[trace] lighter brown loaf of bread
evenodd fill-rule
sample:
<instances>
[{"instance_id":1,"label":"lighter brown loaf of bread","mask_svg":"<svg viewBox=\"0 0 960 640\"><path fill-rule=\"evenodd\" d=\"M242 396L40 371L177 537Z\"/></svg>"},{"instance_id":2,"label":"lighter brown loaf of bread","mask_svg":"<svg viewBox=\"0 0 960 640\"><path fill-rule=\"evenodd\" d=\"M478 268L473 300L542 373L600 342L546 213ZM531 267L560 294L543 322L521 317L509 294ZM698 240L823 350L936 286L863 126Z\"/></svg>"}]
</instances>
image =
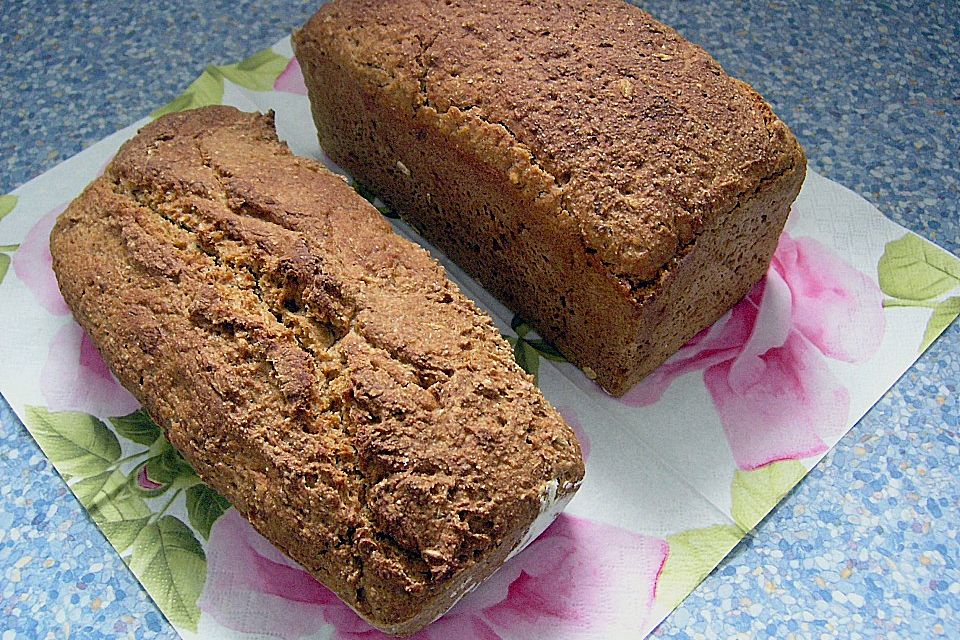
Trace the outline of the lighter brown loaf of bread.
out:
<instances>
[{"instance_id":1,"label":"lighter brown loaf of bread","mask_svg":"<svg viewBox=\"0 0 960 640\"><path fill-rule=\"evenodd\" d=\"M413 633L449 608L464 591L493 572L522 539L550 497L570 498L582 478L583 466L577 438L512 359L509 347L483 313L456 288L424 250L394 234L378 212L339 178L311 160L296 158L276 138L271 117L213 107L160 118L127 143L102 175L62 214L50 238L55 270L65 299L122 383L132 391L205 481L219 491L270 540L300 563L374 625L396 635Z\"/></svg>"},{"instance_id":2,"label":"lighter brown loaf of bread","mask_svg":"<svg viewBox=\"0 0 960 640\"><path fill-rule=\"evenodd\" d=\"M612 394L620 395L741 298L764 274L805 172L805 156L793 135L752 88L728 76L710 56L637 8L617 0L589 0L573 3L521 0L479 3L462 0L336 0L324 6L293 39L304 73L321 144L329 155L374 191L510 307L532 321L540 332Z\"/></svg>"}]
</instances>

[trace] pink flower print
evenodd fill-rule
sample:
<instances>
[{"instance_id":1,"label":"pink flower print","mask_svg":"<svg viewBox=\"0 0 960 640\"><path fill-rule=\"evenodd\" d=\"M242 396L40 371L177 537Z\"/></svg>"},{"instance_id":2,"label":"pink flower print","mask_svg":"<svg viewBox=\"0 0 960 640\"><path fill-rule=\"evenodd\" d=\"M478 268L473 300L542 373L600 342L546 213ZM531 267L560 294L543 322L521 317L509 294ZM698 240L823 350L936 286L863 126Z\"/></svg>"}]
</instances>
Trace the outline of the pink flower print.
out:
<instances>
[{"instance_id":1,"label":"pink flower print","mask_svg":"<svg viewBox=\"0 0 960 640\"><path fill-rule=\"evenodd\" d=\"M62 204L40 218L27 233L19 248L13 256L12 263L18 279L23 282L35 297L42 308L52 315L68 315L70 311L60 292L52 267L52 257L49 245L49 236L58 218L68 205ZM101 166L97 173L98 177L103 174L113 157L112 154Z\"/></svg>"},{"instance_id":2,"label":"pink flower print","mask_svg":"<svg viewBox=\"0 0 960 640\"><path fill-rule=\"evenodd\" d=\"M780 460L803 458L823 453L830 447L826 442L842 433L849 413L849 392L829 369L827 358L853 363L866 361L879 347L885 326L881 293L876 283L811 238L794 239L784 232L767 275L729 314L694 338L660 368L624 396L621 401L637 407L655 403L678 376L704 369L704 380L739 468L752 470Z\"/></svg>"},{"instance_id":3,"label":"pink flower print","mask_svg":"<svg viewBox=\"0 0 960 640\"><path fill-rule=\"evenodd\" d=\"M753 470L776 461L809 457L825 452L829 447L823 439L841 431L847 417L849 402L848 391L829 369L823 356L797 333L792 333L783 346L771 349L758 359L755 374L747 379L736 375L734 369L739 360L729 360L705 369L704 380L719 413L722 425L738 466L745 470Z\"/></svg>"},{"instance_id":4,"label":"pink flower print","mask_svg":"<svg viewBox=\"0 0 960 640\"><path fill-rule=\"evenodd\" d=\"M26 285L42 308L52 315L68 315L70 311L62 297L52 267L52 257L49 246L49 236L59 215L67 208L65 204L46 214L29 230L19 248L13 256L12 263L18 279Z\"/></svg>"},{"instance_id":5,"label":"pink flower print","mask_svg":"<svg viewBox=\"0 0 960 640\"><path fill-rule=\"evenodd\" d=\"M136 476L137 484L142 488L151 491L162 488L163 485L152 480L148 475L147 464L143 464L138 472Z\"/></svg>"},{"instance_id":6,"label":"pink flower print","mask_svg":"<svg viewBox=\"0 0 960 640\"><path fill-rule=\"evenodd\" d=\"M136 399L115 380L90 338L83 329L71 321L59 330L51 342L47 359L41 371L40 389L50 411L76 411L101 416L124 416L137 410L140 406Z\"/></svg>"},{"instance_id":7,"label":"pink flower print","mask_svg":"<svg viewBox=\"0 0 960 640\"><path fill-rule=\"evenodd\" d=\"M545 533L452 611L451 616L469 616L474 625L483 624L497 633L490 637L541 640L567 638L639 637L645 629L648 616L656 595L656 586L669 550L666 541L632 532L621 528L562 513ZM425 636L423 640L439 640L447 636L438 634Z\"/></svg>"},{"instance_id":8,"label":"pink flower print","mask_svg":"<svg viewBox=\"0 0 960 640\"><path fill-rule=\"evenodd\" d=\"M208 564L206 584L198 604L200 609L228 628L247 633L270 633L291 640L312 634L326 625L328 611L346 608L335 596L295 563L278 551L246 522L235 509L230 509L214 523L206 550Z\"/></svg>"},{"instance_id":9,"label":"pink flower print","mask_svg":"<svg viewBox=\"0 0 960 640\"><path fill-rule=\"evenodd\" d=\"M307 88L306 88L301 68L296 57L292 57L290 61L284 70L277 78L274 84L274 91L285 92L300 95L307 95Z\"/></svg>"},{"instance_id":10,"label":"pink flower print","mask_svg":"<svg viewBox=\"0 0 960 640\"><path fill-rule=\"evenodd\" d=\"M656 593L656 584L669 550L665 541L564 514L539 538L441 618L413 636L414 640L498 640L507 638L546 639L613 637L619 634L638 635L643 631ZM208 565L207 582L200 600L200 609L225 627L246 632L278 634L287 639L300 638L330 624L335 640L389 640L387 636L372 628L330 592L268 544L232 509L214 524L207 550Z\"/></svg>"},{"instance_id":11,"label":"pink flower print","mask_svg":"<svg viewBox=\"0 0 960 640\"><path fill-rule=\"evenodd\" d=\"M882 308L883 295L877 283L866 275L854 269L822 244L810 238L802 238L794 241L786 235L781 241L774 258L773 267L788 283L792 297L793 326L827 357L851 363L867 361L876 351L882 340L885 324Z\"/></svg>"}]
</instances>

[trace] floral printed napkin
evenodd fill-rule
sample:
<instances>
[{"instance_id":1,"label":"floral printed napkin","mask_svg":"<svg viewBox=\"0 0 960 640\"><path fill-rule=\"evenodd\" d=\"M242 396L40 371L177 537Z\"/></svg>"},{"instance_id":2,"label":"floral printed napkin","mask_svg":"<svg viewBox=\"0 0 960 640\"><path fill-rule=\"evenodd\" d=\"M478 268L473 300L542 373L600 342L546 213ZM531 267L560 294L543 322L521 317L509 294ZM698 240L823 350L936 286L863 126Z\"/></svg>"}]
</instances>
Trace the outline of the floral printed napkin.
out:
<instances>
[{"instance_id":1,"label":"floral printed napkin","mask_svg":"<svg viewBox=\"0 0 960 640\"><path fill-rule=\"evenodd\" d=\"M960 260L890 222L859 196L811 172L796 204L768 274L742 302L621 399L610 398L460 270L437 255L466 292L492 314L513 346L516 358L580 434L587 459L587 480L567 511L544 534L450 612L415 637L464 639L641 637L654 628L784 496L960 313ZM147 118L88 149L0 200L0 389L81 502L177 630L186 638L305 638L370 639L381 637L327 590L258 535L222 498L203 484L128 393L117 384L86 334L72 320L51 273L48 235L57 216ZM150 115L222 102L247 110L275 109L279 133L297 153L321 158L299 69L286 40L236 65L208 68L181 97ZM397 231L419 242L410 228L394 219Z\"/></svg>"}]
</instances>

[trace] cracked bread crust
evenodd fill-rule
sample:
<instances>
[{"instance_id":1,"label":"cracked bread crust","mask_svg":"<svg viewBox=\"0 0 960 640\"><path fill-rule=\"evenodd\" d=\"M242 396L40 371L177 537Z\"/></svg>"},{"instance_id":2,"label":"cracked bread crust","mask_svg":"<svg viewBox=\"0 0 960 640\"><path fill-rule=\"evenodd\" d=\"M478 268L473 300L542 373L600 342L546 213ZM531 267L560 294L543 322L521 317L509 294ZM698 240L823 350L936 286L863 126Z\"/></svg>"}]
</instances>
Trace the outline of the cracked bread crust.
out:
<instances>
[{"instance_id":1,"label":"cracked bread crust","mask_svg":"<svg viewBox=\"0 0 960 640\"><path fill-rule=\"evenodd\" d=\"M336 0L324 6L293 39L305 75L321 144L330 156L377 193L508 305L535 323L538 330L612 393L620 394L733 304L763 275L805 170L804 154L791 133L753 89L727 75L710 56L640 10L619 0L589 0L572 4L534 0L475 3L458 0ZM703 251L722 260L716 267L734 279L727 281L709 273L695 274L686 285L703 292L703 305L690 316L681 316L674 301L662 299L664 284L681 261L698 261L699 246L712 244ZM748 226L759 229L757 240L734 235ZM645 305L664 307L666 315L654 319ZM656 337L656 354L640 349Z\"/></svg>"},{"instance_id":2,"label":"cracked bread crust","mask_svg":"<svg viewBox=\"0 0 960 640\"><path fill-rule=\"evenodd\" d=\"M243 113L227 107L211 107L160 118L127 142L104 173L61 215L50 238L55 270L65 299L123 385L131 390L204 480L224 495L266 537L300 563L375 626L395 634L411 634L447 610L469 585L478 583L501 564L540 513L542 493L556 481L562 498L575 492L584 472L577 438L522 371L488 318L456 288L424 250L394 234L378 212L339 178L311 160L294 157L276 137L271 116Z\"/></svg>"}]
</instances>

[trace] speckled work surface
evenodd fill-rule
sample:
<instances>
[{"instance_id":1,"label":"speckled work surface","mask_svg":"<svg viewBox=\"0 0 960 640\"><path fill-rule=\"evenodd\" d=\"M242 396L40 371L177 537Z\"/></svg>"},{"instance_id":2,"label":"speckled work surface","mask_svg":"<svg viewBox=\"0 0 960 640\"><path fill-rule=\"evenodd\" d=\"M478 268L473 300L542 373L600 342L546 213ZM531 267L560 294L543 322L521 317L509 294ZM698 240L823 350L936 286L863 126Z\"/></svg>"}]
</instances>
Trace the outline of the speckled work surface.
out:
<instances>
[{"instance_id":1,"label":"speckled work surface","mask_svg":"<svg viewBox=\"0 0 960 640\"><path fill-rule=\"evenodd\" d=\"M813 472L654 634L667 638L706 637L960 637L960 437L960 327L955 323ZM812 168L866 196L889 217L957 254L960 250L960 167L955 148L960 132L960 3L949 2L927 7L895 2L810 6L806 3L657 2L642 5L707 49L733 74L753 84L792 127L807 150ZM0 154L3 164L0 192L6 192L173 98L208 64L234 62L276 41L313 13L314 2L207 2L203 12L149 4L30 2L5 3L0 18ZM0 638L174 638L175 634L64 485L5 402L0 404Z\"/></svg>"}]
</instances>

